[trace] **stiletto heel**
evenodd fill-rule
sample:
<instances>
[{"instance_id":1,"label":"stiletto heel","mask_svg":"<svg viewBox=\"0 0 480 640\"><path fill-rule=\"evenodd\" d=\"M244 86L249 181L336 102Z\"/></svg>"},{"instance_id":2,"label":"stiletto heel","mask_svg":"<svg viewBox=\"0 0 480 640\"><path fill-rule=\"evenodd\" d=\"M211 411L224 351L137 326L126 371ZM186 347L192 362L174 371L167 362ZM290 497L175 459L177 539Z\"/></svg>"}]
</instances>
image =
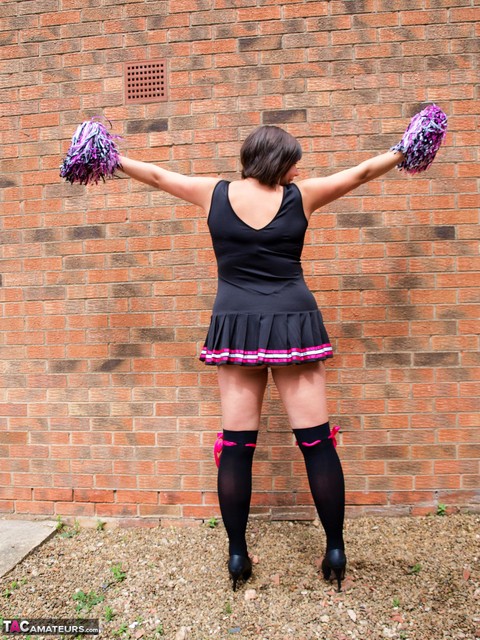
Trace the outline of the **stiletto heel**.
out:
<instances>
[{"instance_id":1,"label":"stiletto heel","mask_svg":"<svg viewBox=\"0 0 480 640\"><path fill-rule=\"evenodd\" d=\"M341 592L341 581L345 578L346 558L344 551L341 549L333 549L326 552L321 565L324 579L329 581L332 577L332 572L336 579L338 586L338 592Z\"/></svg>"},{"instance_id":2,"label":"stiletto heel","mask_svg":"<svg viewBox=\"0 0 480 640\"><path fill-rule=\"evenodd\" d=\"M231 555L229 559L228 566L228 570L233 582L233 591L236 591L236 588L238 580L242 580L245 581L249 579L252 573L252 565L250 559L247 557L239 555Z\"/></svg>"}]
</instances>

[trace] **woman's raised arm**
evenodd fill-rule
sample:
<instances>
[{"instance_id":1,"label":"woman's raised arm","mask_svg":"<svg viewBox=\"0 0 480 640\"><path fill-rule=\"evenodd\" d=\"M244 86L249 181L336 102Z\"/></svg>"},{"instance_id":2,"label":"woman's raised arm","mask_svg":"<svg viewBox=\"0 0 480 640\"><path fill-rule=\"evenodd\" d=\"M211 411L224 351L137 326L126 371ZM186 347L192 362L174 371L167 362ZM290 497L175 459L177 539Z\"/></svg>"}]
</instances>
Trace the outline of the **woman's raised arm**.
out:
<instances>
[{"instance_id":1,"label":"woman's raised arm","mask_svg":"<svg viewBox=\"0 0 480 640\"><path fill-rule=\"evenodd\" d=\"M188 176L167 170L153 164L131 159L124 156L119 156L119 169L128 176L132 178L173 195L186 201L201 207L207 211L209 210L213 189L220 179L208 177L194 177Z\"/></svg>"},{"instance_id":2,"label":"woman's raised arm","mask_svg":"<svg viewBox=\"0 0 480 640\"><path fill-rule=\"evenodd\" d=\"M316 209L344 195L356 187L382 175L396 166L412 174L424 171L431 165L445 137L447 129L447 116L437 105L431 104L412 118L399 143L393 147L390 151L365 161L353 168L342 171L325 178L312 179L303 181L298 184L303 197L305 214L308 216Z\"/></svg>"},{"instance_id":3,"label":"woman's raised arm","mask_svg":"<svg viewBox=\"0 0 480 640\"><path fill-rule=\"evenodd\" d=\"M304 209L307 216L317 209L339 198L357 187L378 177L388 172L402 161L404 157L404 153L389 151L378 156L369 159L352 168L341 171L326 177L306 179L297 184L302 194Z\"/></svg>"}]
</instances>

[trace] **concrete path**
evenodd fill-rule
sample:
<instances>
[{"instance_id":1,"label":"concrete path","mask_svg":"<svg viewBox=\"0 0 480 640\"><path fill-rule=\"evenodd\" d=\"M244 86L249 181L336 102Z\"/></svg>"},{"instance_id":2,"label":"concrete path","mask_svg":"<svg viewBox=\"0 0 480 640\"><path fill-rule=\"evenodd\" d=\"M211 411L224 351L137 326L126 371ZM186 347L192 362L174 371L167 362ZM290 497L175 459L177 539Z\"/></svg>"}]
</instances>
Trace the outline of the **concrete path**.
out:
<instances>
[{"instance_id":1,"label":"concrete path","mask_svg":"<svg viewBox=\"0 0 480 640\"><path fill-rule=\"evenodd\" d=\"M56 532L56 522L46 521L38 521L10 520L0 519L0 578L5 575L33 550L39 546L52 535Z\"/></svg>"}]
</instances>

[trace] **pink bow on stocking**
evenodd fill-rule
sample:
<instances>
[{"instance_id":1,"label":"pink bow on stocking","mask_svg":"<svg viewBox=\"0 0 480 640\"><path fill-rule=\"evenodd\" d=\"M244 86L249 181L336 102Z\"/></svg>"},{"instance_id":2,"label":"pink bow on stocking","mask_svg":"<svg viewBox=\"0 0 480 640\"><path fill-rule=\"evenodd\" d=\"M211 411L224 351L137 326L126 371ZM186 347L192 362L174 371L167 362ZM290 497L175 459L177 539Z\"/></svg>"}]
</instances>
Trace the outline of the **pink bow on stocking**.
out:
<instances>
[{"instance_id":1,"label":"pink bow on stocking","mask_svg":"<svg viewBox=\"0 0 480 640\"><path fill-rule=\"evenodd\" d=\"M223 446L235 446L239 443L224 440L222 431L217 433L217 438L214 444L214 457L217 468L219 467L220 461L220 457L222 452ZM252 443L245 443L244 447L245 446L252 447L256 448L256 444Z\"/></svg>"},{"instance_id":2,"label":"pink bow on stocking","mask_svg":"<svg viewBox=\"0 0 480 640\"><path fill-rule=\"evenodd\" d=\"M329 436L328 435L328 439L332 439L334 447L336 448L337 446L336 434L340 431L340 427L338 426L334 426ZM323 441L317 440L311 443L303 442L302 441L302 445L307 447L311 447L316 445ZM298 446L298 442L296 442L297 447Z\"/></svg>"}]
</instances>

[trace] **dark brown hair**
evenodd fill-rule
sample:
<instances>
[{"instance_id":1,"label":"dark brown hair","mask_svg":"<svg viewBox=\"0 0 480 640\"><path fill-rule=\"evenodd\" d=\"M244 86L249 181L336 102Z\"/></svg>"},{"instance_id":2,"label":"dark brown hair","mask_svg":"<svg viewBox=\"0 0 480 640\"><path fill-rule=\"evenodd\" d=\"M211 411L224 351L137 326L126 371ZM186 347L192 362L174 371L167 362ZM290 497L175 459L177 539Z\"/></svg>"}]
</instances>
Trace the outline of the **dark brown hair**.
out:
<instances>
[{"instance_id":1,"label":"dark brown hair","mask_svg":"<svg viewBox=\"0 0 480 640\"><path fill-rule=\"evenodd\" d=\"M269 186L274 186L278 184L288 171L292 167L302 158L302 150L300 144L293 136L279 127L268 125L256 129L246 138L241 148L240 157L242 167L242 178L254 177L262 184Z\"/></svg>"}]
</instances>

